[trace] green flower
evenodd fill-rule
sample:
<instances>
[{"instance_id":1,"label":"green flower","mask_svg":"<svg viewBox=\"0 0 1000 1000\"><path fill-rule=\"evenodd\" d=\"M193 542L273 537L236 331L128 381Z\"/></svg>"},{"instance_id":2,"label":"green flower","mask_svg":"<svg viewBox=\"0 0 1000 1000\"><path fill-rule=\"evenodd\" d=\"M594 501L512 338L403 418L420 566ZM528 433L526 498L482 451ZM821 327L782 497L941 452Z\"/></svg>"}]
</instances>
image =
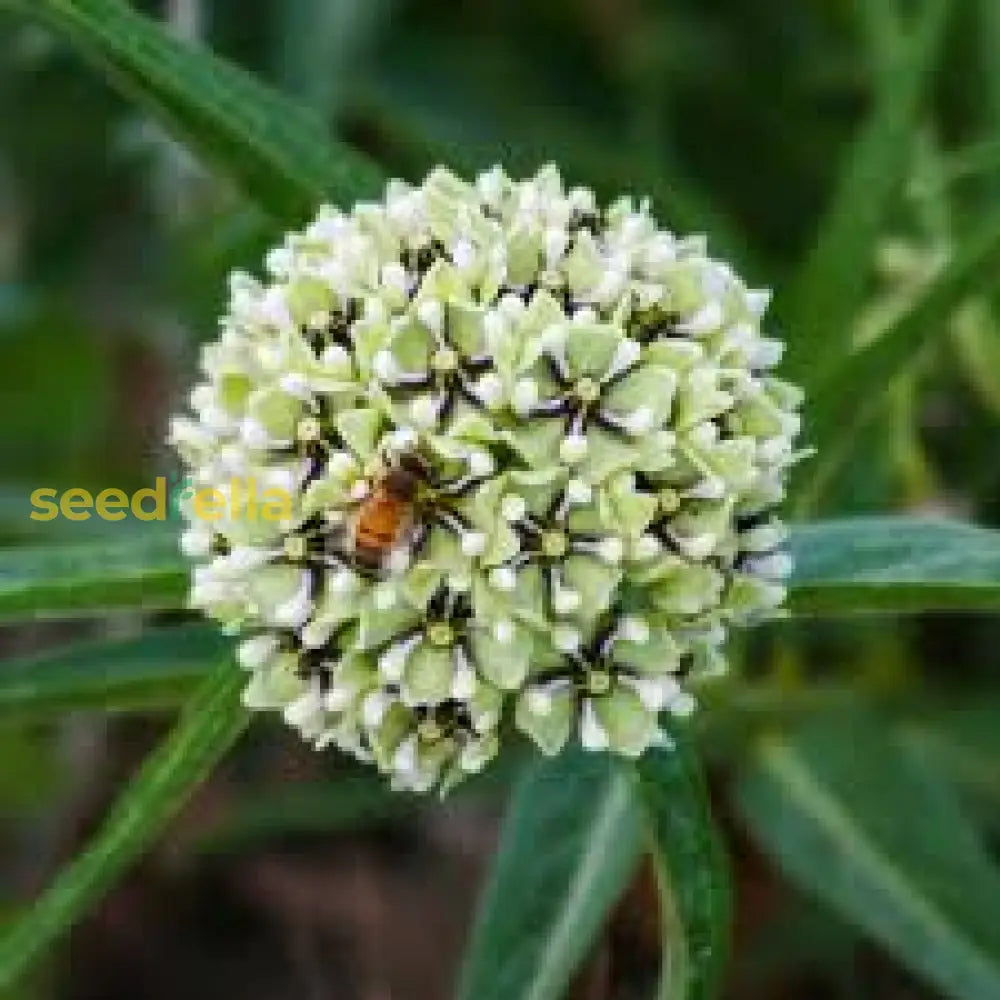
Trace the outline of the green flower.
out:
<instances>
[{"instance_id":1,"label":"green flower","mask_svg":"<svg viewBox=\"0 0 1000 1000\"><path fill-rule=\"evenodd\" d=\"M772 613L783 597L783 530L773 514L796 451L801 393L772 375L782 345L761 332L768 294L747 288L728 266L710 258L701 237L680 238L658 226L646 204L622 198L604 209L586 188L566 189L557 169L517 182L496 167L469 183L438 167L419 187L391 181L383 198L345 212L329 207L267 255L265 279L235 274L218 339L206 346L188 415L174 418L170 433L190 485L179 507L188 521L181 547L195 562L190 602L231 630L252 632L239 646L248 707L276 711L315 748L336 747L376 766L404 790L444 789L487 765L514 724L548 755L572 741L633 757L664 741L659 716L692 711L694 683L720 672L728 627ZM249 518L240 491L248 481L283 500L272 517ZM208 488L224 501L216 518L201 517L197 493Z\"/></svg>"}]
</instances>

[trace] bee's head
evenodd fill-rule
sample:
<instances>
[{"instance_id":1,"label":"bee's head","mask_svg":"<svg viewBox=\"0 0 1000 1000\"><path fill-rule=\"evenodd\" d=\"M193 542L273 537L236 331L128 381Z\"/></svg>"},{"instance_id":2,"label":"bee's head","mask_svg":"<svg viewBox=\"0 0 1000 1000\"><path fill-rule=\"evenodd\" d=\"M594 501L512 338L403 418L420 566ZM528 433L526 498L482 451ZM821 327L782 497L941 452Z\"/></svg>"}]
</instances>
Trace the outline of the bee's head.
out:
<instances>
[{"instance_id":1,"label":"bee's head","mask_svg":"<svg viewBox=\"0 0 1000 1000\"><path fill-rule=\"evenodd\" d=\"M409 502L415 499L419 482L418 476L406 468L400 466L391 469L387 472L383 481L384 488L390 495L399 500Z\"/></svg>"},{"instance_id":2,"label":"bee's head","mask_svg":"<svg viewBox=\"0 0 1000 1000\"><path fill-rule=\"evenodd\" d=\"M408 474L415 479L423 480L429 478L429 468L425 459L414 451L406 451L401 453L396 457L395 464L396 468Z\"/></svg>"}]
</instances>

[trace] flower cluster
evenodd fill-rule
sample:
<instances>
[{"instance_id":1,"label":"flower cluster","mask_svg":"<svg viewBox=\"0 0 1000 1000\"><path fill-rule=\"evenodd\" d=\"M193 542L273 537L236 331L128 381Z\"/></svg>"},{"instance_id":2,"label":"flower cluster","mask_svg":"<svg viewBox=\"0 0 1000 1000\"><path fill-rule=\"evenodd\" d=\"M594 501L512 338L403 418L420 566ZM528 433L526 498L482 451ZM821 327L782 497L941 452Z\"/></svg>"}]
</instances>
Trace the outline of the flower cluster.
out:
<instances>
[{"instance_id":1,"label":"flower cluster","mask_svg":"<svg viewBox=\"0 0 1000 1000\"><path fill-rule=\"evenodd\" d=\"M726 626L777 607L788 568L781 524L771 516L796 453L798 390L771 375L782 345L760 333L769 293L747 289L729 267L708 257L702 237L679 238L657 226L646 204L623 198L605 209L585 187L566 189L557 170L549 166L527 181L513 181L498 167L468 183L439 168L418 187L391 181L381 203L359 203L349 214L324 206L314 221L268 255L266 281L235 273L219 339L205 347L189 416L175 418L170 434L194 485L231 499L234 479L288 498L279 518L251 518L221 502L210 521L193 510L181 546L195 561L191 603L233 630L252 630L239 647L250 708L276 710L316 748L333 744L375 764L400 787L423 791L481 769L515 727L551 755L571 740L635 757L662 740L660 713L689 714L697 679L720 671Z\"/></svg>"}]
</instances>

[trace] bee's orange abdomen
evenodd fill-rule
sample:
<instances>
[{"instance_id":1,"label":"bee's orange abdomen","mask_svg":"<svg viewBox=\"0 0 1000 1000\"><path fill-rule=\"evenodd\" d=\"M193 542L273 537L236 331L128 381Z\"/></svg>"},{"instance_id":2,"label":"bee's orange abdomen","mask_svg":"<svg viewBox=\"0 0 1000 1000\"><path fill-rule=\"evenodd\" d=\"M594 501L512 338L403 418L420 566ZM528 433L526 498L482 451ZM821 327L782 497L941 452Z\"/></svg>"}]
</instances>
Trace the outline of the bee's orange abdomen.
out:
<instances>
[{"instance_id":1,"label":"bee's orange abdomen","mask_svg":"<svg viewBox=\"0 0 1000 1000\"><path fill-rule=\"evenodd\" d=\"M359 524L356 534L356 540L357 544L369 546L382 546L392 544L396 536L396 531L378 527L368 524Z\"/></svg>"},{"instance_id":2,"label":"bee's orange abdomen","mask_svg":"<svg viewBox=\"0 0 1000 1000\"><path fill-rule=\"evenodd\" d=\"M386 551L393 546L402 531L408 510L408 505L382 492L378 492L359 509L354 535L354 543L357 548L378 552Z\"/></svg>"}]
</instances>

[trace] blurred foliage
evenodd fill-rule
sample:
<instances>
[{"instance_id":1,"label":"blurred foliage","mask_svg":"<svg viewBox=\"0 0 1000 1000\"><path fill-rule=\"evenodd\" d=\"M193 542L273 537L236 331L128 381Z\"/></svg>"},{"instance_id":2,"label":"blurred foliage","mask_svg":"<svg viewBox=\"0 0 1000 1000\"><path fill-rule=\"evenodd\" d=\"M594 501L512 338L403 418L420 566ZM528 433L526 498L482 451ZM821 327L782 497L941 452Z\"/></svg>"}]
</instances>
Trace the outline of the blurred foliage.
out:
<instances>
[{"instance_id":1,"label":"blurred foliage","mask_svg":"<svg viewBox=\"0 0 1000 1000\"><path fill-rule=\"evenodd\" d=\"M99 522L30 522L28 496L36 486L137 487L172 469L162 443L165 421L191 376L197 343L213 335L229 269L256 266L284 211L365 174L365 159L328 178L321 128L397 175L414 179L439 160L469 172L500 160L516 173L550 161L605 196L624 190L651 195L660 219L681 231L699 230L753 282L772 286L795 374L815 390L807 434L824 448L798 475L799 510L828 517L873 513L949 514L1000 527L1000 321L995 279L1000 270L1000 7L995 0L801 0L755 5L736 0L537 0L487 4L464 0L167 0L136 5L283 90L308 108L287 124L315 123L317 146L278 164L292 188L273 193L269 151L226 178L205 168L233 162L228 134L201 128L203 164L98 78L63 39L12 13L0 14L0 391L0 541L14 543L92 542L53 562L16 551L0 576L5 616L44 606L61 613L129 603L81 647L57 625L21 624L0 631L8 663L0 667L0 844L19 896L68 851L55 837L35 835L81 808L75 798L127 722L63 713L66 709L171 707L199 682L204 700L219 694L203 676L224 645L181 613L153 611L179 592L176 566L163 554L141 559L142 601L126 556L134 547ZM1000 996L993 885L1000 824L1000 755L996 616L951 615L779 623L742 639L731 679L714 692L697 730L733 857L738 934L731 997ZM820 597L823 610L996 609L995 532L934 528L914 518L903 533L892 522L810 527L795 536L803 567L797 609ZM211 816L189 837L189 855L231 862L266 843L346 844L351 831L396 826L416 842L427 810L411 802L390 811L380 789L334 766L289 792L283 766L293 753L286 737L265 729L241 748L226 786L228 819ZM146 824L119 810L81 861L10 948L35 948L110 880L109 843L131 858L174 806L167 798L220 752L189 719L144 773L163 780ZM575 884L573 864L554 859L531 875L544 905L492 915L512 934L523 918L558 927ZM543 811L513 815L513 851L558 818L559 802L532 795L534 776L517 794ZM592 938L628 865L588 883L580 918ZM23 997L95 995L59 976L24 985ZM453 807L477 818L499 800L506 778ZM587 856L601 801L566 840L567 852ZM545 970L550 988L568 975L580 948L563 948ZM618 975L624 997L643 980L637 960ZM67 604L66 593L101 576L107 588ZM529 977L547 958L528 948L520 968ZM159 98L169 113L184 103L166 82ZM765 864L745 840L747 830L785 874ZM81 724L91 738L81 761L74 758ZM224 714L229 739L241 722Z\"/></svg>"}]
</instances>

